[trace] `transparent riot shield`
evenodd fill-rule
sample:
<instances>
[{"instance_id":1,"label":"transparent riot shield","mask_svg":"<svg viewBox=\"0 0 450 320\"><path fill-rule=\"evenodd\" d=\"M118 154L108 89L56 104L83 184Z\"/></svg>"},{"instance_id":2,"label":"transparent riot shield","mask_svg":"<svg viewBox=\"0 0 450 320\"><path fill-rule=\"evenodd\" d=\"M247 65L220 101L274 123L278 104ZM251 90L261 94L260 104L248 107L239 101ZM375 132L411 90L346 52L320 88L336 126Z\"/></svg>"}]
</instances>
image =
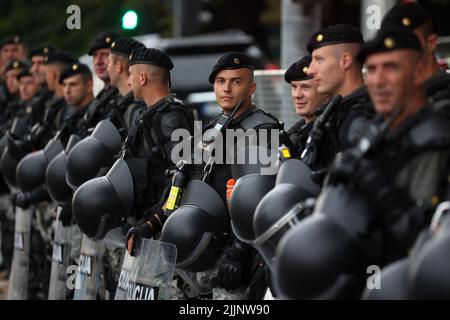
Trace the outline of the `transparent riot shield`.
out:
<instances>
[{"instance_id":1,"label":"transparent riot shield","mask_svg":"<svg viewBox=\"0 0 450 320\"><path fill-rule=\"evenodd\" d=\"M134 258L126 251L120 274L119 280L115 295L114 300L126 300L126 295L129 284L131 270Z\"/></svg>"},{"instance_id":2,"label":"transparent riot shield","mask_svg":"<svg viewBox=\"0 0 450 320\"><path fill-rule=\"evenodd\" d=\"M127 300L171 300L172 284L177 254L176 247L174 244L159 241L150 239L141 239L133 262L126 297Z\"/></svg>"},{"instance_id":3,"label":"transparent riot shield","mask_svg":"<svg viewBox=\"0 0 450 320\"><path fill-rule=\"evenodd\" d=\"M62 208L60 205L57 209L57 217L55 221L55 227L54 236L52 257L49 288L48 299L51 300L66 300L67 282L67 268L69 264L70 256L72 232L72 226L63 226L63 225L60 219L60 215Z\"/></svg>"},{"instance_id":4,"label":"transparent riot shield","mask_svg":"<svg viewBox=\"0 0 450 320\"><path fill-rule=\"evenodd\" d=\"M104 281L105 285L105 299L109 300L113 298L115 299L116 292L122 290L118 288L119 286L119 281L121 287L125 286L129 280L123 281L129 278L129 272L131 269L131 265L124 270L124 261L126 252L125 245L125 235L123 232L122 227L118 227L108 231L102 241L104 245L104 263L105 277ZM128 270L128 273L125 271Z\"/></svg>"},{"instance_id":5,"label":"transparent riot shield","mask_svg":"<svg viewBox=\"0 0 450 320\"><path fill-rule=\"evenodd\" d=\"M102 259L103 253L103 243L100 241L95 241L91 240L85 235L83 235L76 279L75 284L74 300L97 300L97 295L102 296L102 286L101 279L103 267Z\"/></svg>"},{"instance_id":6,"label":"transparent riot shield","mask_svg":"<svg viewBox=\"0 0 450 320\"><path fill-rule=\"evenodd\" d=\"M32 209L22 209L18 207L16 209L16 216L14 240L14 250L12 262L7 300L26 300L28 291L28 274L29 266L30 244L30 239L32 215Z\"/></svg>"}]
</instances>

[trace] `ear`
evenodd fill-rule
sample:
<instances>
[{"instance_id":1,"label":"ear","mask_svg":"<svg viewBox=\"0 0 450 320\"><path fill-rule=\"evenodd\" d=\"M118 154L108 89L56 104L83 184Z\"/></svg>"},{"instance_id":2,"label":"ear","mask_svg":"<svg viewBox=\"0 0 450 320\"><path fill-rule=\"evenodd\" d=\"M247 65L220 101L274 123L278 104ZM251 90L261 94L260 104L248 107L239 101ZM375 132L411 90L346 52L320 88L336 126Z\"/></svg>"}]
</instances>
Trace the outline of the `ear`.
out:
<instances>
[{"instance_id":1,"label":"ear","mask_svg":"<svg viewBox=\"0 0 450 320\"><path fill-rule=\"evenodd\" d=\"M121 61L117 61L117 63L115 65L116 70L117 74L118 74L122 73L124 69L123 65Z\"/></svg>"},{"instance_id":2,"label":"ear","mask_svg":"<svg viewBox=\"0 0 450 320\"><path fill-rule=\"evenodd\" d=\"M342 68L342 69L347 70L352 66L353 62L353 58L350 52L345 52L341 55L340 60L340 64Z\"/></svg>"},{"instance_id":3,"label":"ear","mask_svg":"<svg viewBox=\"0 0 450 320\"><path fill-rule=\"evenodd\" d=\"M256 83L254 82L250 85L249 92L249 96L251 96L255 93L256 89Z\"/></svg>"},{"instance_id":4,"label":"ear","mask_svg":"<svg viewBox=\"0 0 450 320\"><path fill-rule=\"evenodd\" d=\"M438 35L436 34L431 34L427 39L427 47L428 53L433 52L437 51L436 50L437 45L438 41Z\"/></svg>"},{"instance_id":5,"label":"ear","mask_svg":"<svg viewBox=\"0 0 450 320\"><path fill-rule=\"evenodd\" d=\"M87 93L89 94L93 92L93 80L88 80L86 84L87 89Z\"/></svg>"},{"instance_id":6,"label":"ear","mask_svg":"<svg viewBox=\"0 0 450 320\"><path fill-rule=\"evenodd\" d=\"M141 72L139 76L139 81L141 86L145 86L147 84L148 80L147 75L143 72Z\"/></svg>"},{"instance_id":7,"label":"ear","mask_svg":"<svg viewBox=\"0 0 450 320\"><path fill-rule=\"evenodd\" d=\"M415 62L414 65L415 65L414 70L414 85L417 87L422 86L426 79L425 78L425 69L426 71L425 65L425 61L424 56L421 56L419 59L414 61Z\"/></svg>"}]
</instances>

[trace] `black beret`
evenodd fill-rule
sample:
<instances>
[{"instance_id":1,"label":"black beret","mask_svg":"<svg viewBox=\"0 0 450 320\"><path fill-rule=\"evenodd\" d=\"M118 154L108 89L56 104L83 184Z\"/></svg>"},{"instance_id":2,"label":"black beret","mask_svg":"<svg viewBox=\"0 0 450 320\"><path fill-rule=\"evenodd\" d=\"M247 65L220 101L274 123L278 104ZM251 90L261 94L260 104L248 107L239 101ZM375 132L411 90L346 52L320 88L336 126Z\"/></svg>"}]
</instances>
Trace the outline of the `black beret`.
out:
<instances>
[{"instance_id":1,"label":"black beret","mask_svg":"<svg viewBox=\"0 0 450 320\"><path fill-rule=\"evenodd\" d=\"M4 71L4 73L5 73L10 70L17 69L27 69L30 67L28 63L24 61L17 60L13 60L7 65Z\"/></svg>"},{"instance_id":2,"label":"black beret","mask_svg":"<svg viewBox=\"0 0 450 320\"><path fill-rule=\"evenodd\" d=\"M65 51L59 50L53 50L55 51L50 51L46 57L45 58L45 63L48 64L55 63L59 63L70 64L75 62L78 60L70 53Z\"/></svg>"},{"instance_id":3,"label":"black beret","mask_svg":"<svg viewBox=\"0 0 450 320\"><path fill-rule=\"evenodd\" d=\"M287 83L291 83L291 81L298 81L312 79L312 76L307 75L308 68L310 64L312 59L310 55L307 55L297 61L290 66L285 73L284 78Z\"/></svg>"},{"instance_id":4,"label":"black beret","mask_svg":"<svg viewBox=\"0 0 450 320\"><path fill-rule=\"evenodd\" d=\"M153 65L164 68L170 71L174 67L173 63L170 57L165 53L157 49L151 48L141 47L132 51L131 55L129 57L129 65L138 64L146 64Z\"/></svg>"},{"instance_id":5,"label":"black beret","mask_svg":"<svg viewBox=\"0 0 450 320\"><path fill-rule=\"evenodd\" d=\"M419 5L411 2L412 3L404 3L394 6L391 10L387 12L383 19L381 24L381 28L392 27L407 27L413 29L413 30L419 27L428 21L431 21L431 18L427 12Z\"/></svg>"},{"instance_id":6,"label":"black beret","mask_svg":"<svg viewBox=\"0 0 450 320\"><path fill-rule=\"evenodd\" d=\"M92 75L91 71L87 65L77 62L68 66L61 74L59 78L59 83L62 85L64 80L70 77L80 74L84 74L92 76Z\"/></svg>"},{"instance_id":7,"label":"black beret","mask_svg":"<svg viewBox=\"0 0 450 320\"><path fill-rule=\"evenodd\" d=\"M410 29L402 27L390 27L388 28L380 29L374 38L363 45L358 55L359 62L364 63L368 55L375 53L386 52L398 50L403 49L415 50L421 52L422 50L420 42L414 32Z\"/></svg>"},{"instance_id":8,"label":"black beret","mask_svg":"<svg viewBox=\"0 0 450 320\"><path fill-rule=\"evenodd\" d=\"M228 70L245 68L249 69L254 70L254 63L250 57L240 52L231 52L222 56L217 62L214 66L208 80L212 84L214 83L216 75L222 70L228 69Z\"/></svg>"},{"instance_id":9,"label":"black beret","mask_svg":"<svg viewBox=\"0 0 450 320\"><path fill-rule=\"evenodd\" d=\"M356 43L363 44L364 42L361 32L353 26L346 24L338 24L321 29L313 34L308 43L307 46L308 51L311 53L316 49L324 46L337 44L342 43Z\"/></svg>"},{"instance_id":10,"label":"black beret","mask_svg":"<svg viewBox=\"0 0 450 320\"><path fill-rule=\"evenodd\" d=\"M129 38L124 38L123 37L115 39L111 45L111 53L121 55L126 57L127 59L131 55L132 51L136 49L142 47L146 47L142 43L133 39Z\"/></svg>"},{"instance_id":11,"label":"black beret","mask_svg":"<svg viewBox=\"0 0 450 320\"><path fill-rule=\"evenodd\" d=\"M4 45L11 44L17 44L21 43L21 40L19 36L8 36L4 38L3 38L1 42L0 43L0 50Z\"/></svg>"},{"instance_id":12,"label":"black beret","mask_svg":"<svg viewBox=\"0 0 450 320\"><path fill-rule=\"evenodd\" d=\"M17 76L17 80L20 80L20 78L28 76L33 76L32 73L31 73L29 68L25 68L27 69L23 69Z\"/></svg>"},{"instance_id":13,"label":"black beret","mask_svg":"<svg viewBox=\"0 0 450 320\"><path fill-rule=\"evenodd\" d=\"M34 48L30 53L30 58L32 58L34 56L47 56L50 52L51 51L55 51L56 49L55 47L48 45L45 45Z\"/></svg>"},{"instance_id":14,"label":"black beret","mask_svg":"<svg viewBox=\"0 0 450 320\"><path fill-rule=\"evenodd\" d=\"M93 55L94 51L100 49L106 48L110 48L112 43L114 42L114 40L120 37L120 34L114 31L104 31L100 33L99 33L95 39L92 42L90 46L88 51L88 55Z\"/></svg>"}]
</instances>

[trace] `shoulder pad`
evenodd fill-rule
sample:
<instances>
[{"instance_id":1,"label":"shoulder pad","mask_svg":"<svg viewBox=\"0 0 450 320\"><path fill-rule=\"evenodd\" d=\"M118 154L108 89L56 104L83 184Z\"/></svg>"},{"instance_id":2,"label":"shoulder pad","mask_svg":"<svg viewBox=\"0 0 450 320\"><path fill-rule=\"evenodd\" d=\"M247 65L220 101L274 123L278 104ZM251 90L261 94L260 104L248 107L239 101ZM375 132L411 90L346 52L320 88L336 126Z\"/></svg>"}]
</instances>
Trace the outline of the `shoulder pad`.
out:
<instances>
[{"instance_id":1,"label":"shoulder pad","mask_svg":"<svg viewBox=\"0 0 450 320\"><path fill-rule=\"evenodd\" d=\"M423 121L411 129L409 133L409 136L414 146L418 148L443 147L450 146L450 119L436 115L431 115L424 121Z\"/></svg>"},{"instance_id":2,"label":"shoulder pad","mask_svg":"<svg viewBox=\"0 0 450 320\"><path fill-rule=\"evenodd\" d=\"M428 96L434 99L434 95L438 93L443 90L446 91L448 97L450 94L450 75L445 72L438 72L438 73L429 78L424 84L424 88L427 95Z\"/></svg>"},{"instance_id":3,"label":"shoulder pad","mask_svg":"<svg viewBox=\"0 0 450 320\"><path fill-rule=\"evenodd\" d=\"M251 129L255 129L259 127L264 126L275 128L282 129L282 126L274 116L267 113L260 109L256 109L256 110L240 121L239 126L243 128L245 130Z\"/></svg>"}]
</instances>

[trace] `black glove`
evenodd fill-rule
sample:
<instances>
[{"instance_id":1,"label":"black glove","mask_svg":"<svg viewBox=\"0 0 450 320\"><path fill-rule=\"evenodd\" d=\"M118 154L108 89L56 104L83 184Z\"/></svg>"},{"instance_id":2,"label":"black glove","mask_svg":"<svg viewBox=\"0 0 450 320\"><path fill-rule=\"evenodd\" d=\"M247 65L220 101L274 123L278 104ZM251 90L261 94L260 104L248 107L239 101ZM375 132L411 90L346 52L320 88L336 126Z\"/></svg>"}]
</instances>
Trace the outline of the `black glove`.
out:
<instances>
[{"instance_id":1,"label":"black glove","mask_svg":"<svg viewBox=\"0 0 450 320\"><path fill-rule=\"evenodd\" d=\"M128 243L130 238L133 237L133 242L131 250L130 255L133 256L135 255L135 251L138 243L141 238L145 238L149 239L153 237L154 235L150 226L147 222L143 222L135 227L130 228L127 233L126 236L126 247L128 250Z\"/></svg>"},{"instance_id":2,"label":"black glove","mask_svg":"<svg viewBox=\"0 0 450 320\"><path fill-rule=\"evenodd\" d=\"M31 203L30 200L30 194L27 192L19 192L21 193L16 193L13 198L13 203L17 206L23 209L28 209Z\"/></svg>"},{"instance_id":3,"label":"black glove","mask_svg":"<svg viewBox=\"0 0 450 320\"><path fill-rule=\"evenodd\" d=\"M227 290L233 290L242 285L245 278L248 273L251 248L238 240L235 240L232 247L226 249L226 253L224 258L220 264L217 276L218 285L223 288Z\"/></svg>"},{"instance_id":4,"label":"black glove","mask_svg":"<svg viewBox=\"0 0 450 320\"><path fill-rule=\"evenodd\" d=\"M36 204L40 202L47 201L51 201L47 190L45 185L42 185L31 191L27 192L23 192L17 193L13 199L14 203L18 206L24 209L26 209L32 204Z\"/></svg>"}]
</instances>

